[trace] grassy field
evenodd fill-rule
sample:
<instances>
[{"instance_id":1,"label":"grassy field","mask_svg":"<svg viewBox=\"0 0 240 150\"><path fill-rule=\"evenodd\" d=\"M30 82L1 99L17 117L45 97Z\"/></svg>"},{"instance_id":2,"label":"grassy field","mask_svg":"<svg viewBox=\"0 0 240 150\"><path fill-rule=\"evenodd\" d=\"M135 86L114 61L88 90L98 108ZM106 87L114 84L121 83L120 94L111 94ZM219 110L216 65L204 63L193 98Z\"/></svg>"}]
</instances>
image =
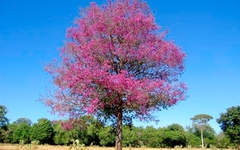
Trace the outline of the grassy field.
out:
<instances>
[{"instance_id":1,"label":"grassy field","mask_svg":"<svg viewBox=\"0 0 240 150\"><path fill-rule=\"evenodd\" d=\"M37 149L38 150L69 150L70 147L68 146L57 146L43 145L39 145ZM0 150L28 150L25 148L19 149L21 148L17 145L4 144L0 144ZM161 148L123 148L123 150L171 150L166 148L167 149ZM87 147L87 150L113 150L116 148L112 147ZM198 148L184 148L181 150L202 150L204 149ZM178 149L174 148L172 150L177 150ZM209 150L211 150L210 148Z\"/></svg>"}]
</instances>

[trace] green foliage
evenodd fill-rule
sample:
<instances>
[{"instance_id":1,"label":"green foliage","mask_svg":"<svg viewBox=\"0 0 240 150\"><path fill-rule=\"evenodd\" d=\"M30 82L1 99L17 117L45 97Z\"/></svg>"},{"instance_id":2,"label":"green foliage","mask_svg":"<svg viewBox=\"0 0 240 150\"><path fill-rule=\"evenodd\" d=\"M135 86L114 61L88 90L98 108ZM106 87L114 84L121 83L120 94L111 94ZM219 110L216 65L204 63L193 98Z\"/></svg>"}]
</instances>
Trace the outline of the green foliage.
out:
<instances>
[{"instance_id":1,"label":"green foliage","mask_svg":"<svg viewBox=\"0 0 240 150\"><path fill-rule=\"evenodd\" d=\"M32 122L28 119L21 119L21 118L11 124L9 124L6 126L5 126L4 130L2 130L4 140L3 141L3 142L12 143L18 143L20 139L25 141L25 143L29 143L30 141L30 135L31 127L29 123ZM26 121L20 121L22 120L28 120Z\"/></svg>"},{"instance_id":2,"label":"green foliage","mask_svg":"<svg viewBox=\"0 0 240 150\"><path fill-rule=\"evenodd\" d=\"M98 134L99 136L99 133L100 129L104 127L104 124L96 120L94 120L87 128L87 135L89 143L86 143L86 145L98 145L100 144L100 140Z\"/></svg>"},{"instance_id":3,"label":"green foliage","mask_svg":"<svg viewBox=\"0 0 240 150\"><path fill-rule=\"evenodd\" d=\"M8 124L5 129L4 131L5 133L4 139L4 143L14 143L13 140L14 140L13 135L13 133L17 127L17 125L15 124ZM16 143L20 142L18 141L14 142Z\"/></svg>"},{"instance_id":4,"label":"green foliage","mask_svg":"<svg viewBox=\"0 0 240 150\"><path fill-rule=\"evenodd\" d=\"M228 136L231 142L235 144L235 147L238 147L240 142L240 106L235 106L237 107L231 107L227 109L227 112L223 113L222 112L220 116L217 120L217 121L219 124L224 133Z\"/></svg>"},{"instance_id":5,"label":"green foliage","mask_svg":"<svg viewBox=\"0 0 240 150\"><path fill-rule=\"evenodd\" d=\"M37 123L33 124L32 128L31 129L31 135L30 137L31 141L38 140L40 140L38 141L42 144L48 143L46 144L51 144L52 142L53 133L53 129L52 124L48 119L42 118L43 119L39 119Z\"/></svg>"},{"instance_id":6,"label":"green foliage","mask_svg":"<svg viewBox=\"0 0 240 150\"><path fill-rule=\"evenodd\" d=\"M199 148L201 144L201 138L195 135L193 132L187 131L186 134L186 145L196 148Z\"/></svg>"},{"instance_id":7,"label":"green foliage","mask_svg":"<svg viewBox=\"0 0 240 150\"><path fill-rule=\"evenodd\" d=\"M210 145L217 145L217 139L215 135L216 135L215 131L214 130L210 125L206 125L205 130L203 132L204 137L205 147L210 148ZM196 133L195 133L199 138L201 135L200 131L196 129Z\"/></svg>"},{"instance_id":8,"label":"green foliage","mask_svg":"<svg viewBox=\"0 0 240 150\"><path fill-rule=\"evenodd\" d=\"M54 132L54 136L53 138L54 144L61 145L68 145L70 144L72 139L76 138L78 138L73 136L77 134L72 133L76 131L70 130L72 131L67 131L62 128L61 123L60 121L56 123L53 126Z\"/></svg>"},{"instance_id":9,"label":"green foliage","mask_svg":"<svg viewBox=\"0 0 240 150\"><path fill-rule=\"evenodd\" d=\"M232 145L231 144L229 137L227 136L222 132L223 133L218 134L216 137L218 142L217 145L218 148L229 148L227 147Z\"/></svg>"},{"instance_id":10,"label":"green foliage","mask_svg":"<svg viewBox=\"0 0 240 150\"><path fill-rule=\"evenodd\" d=\"M54 135L53 139L55 144L62 145L70 145L73 138L74 139L78 139L80 143L82 143L86 145L99 145L100 140L99 139L98 135L99 129L103 127L104 125L100 122L90 116L86 116L80 118L81 125L77 124L75 124L73 128L70 130L64 130L61 124L62 123L66 121L59 121L55 122L53 126L54 130Z\"/></svg>"},{"instance_id":11,"label":"green foliage","mask_svg":"<svg viewBox=\"0 0 240 150\"><path fill-rule=\"evenodd\" d=\"M214 136L216 134L214 130L210 125L206 125L205 128L205 130L203 132L204 138L210 138ZM201 131L197 128L194 126L193 125L192 131L196 136L201 137Z\"/></svg>"},{"instance_id":12,"label":"green foliage","mask_svg":"<svg viewBox=\"0 0 240 150\"><path fill-rule=\"evenodd\" d=\"M204 130L206 126L207 126L209 121L212 119L213 119L213 117L209 115L205 114L200 114L196 115L192 118L191 118L193 125L194 126L201 130Z\"/></svg>"},{"instance_id":13,"label":"green foliage","mask_svg":"<svg viewBox=\"0 0 240 150\"><path fill-rule=\"evenodd\" d=\"M139 144L138 138L139 139L138 135L138 131L136 127L130 127L125 125L124 127L123 125L123 142L122 140L123 147L137 147Z\"/></svg>"},{"instance_id":14,"label":"green foliage","mask_svg":"<svg viewBox=\"0 0 240 150\"><path fill-rule=\"evenodd\" d=\"M89 126L88 124L86 127L81 129L82 128L78 129L80 128L75 129L77 128L73 129L78 131L78 137L80 138L78 138L80 142L81 143L86 145L90 145L91 142L88 134L88 130L87 130Z\"/></svg>"},{"instance_id":15,"label":"green foliage","mask_svg":"<svg viewBox=\"0 0 240 150\"><path fill-rule=\"evenodd\" d=\"M37 140L42 144L49 143L47 144L66 145L71 145L71 149L79 149L84 150L86 146L92 145L109 146L115 146L116 131L114 127L110 126L106 126L102 123L91 117L87 116L80 119L82 124L77 124L70 130L64 130L61 123L65 121L57 121L53 122L53 123L46 119L39 119L38 122L31 126L27 120L21 118L11 124L6 125L1 128L0 133L0 142L11 143L16 143L21 142L18 148L23 150L31 149L35 149L33 145L36 145L33 140ZM141 147L164 148L173 148L178 149L182 147L193 148L199 148L201 145L201 133L200 129L195 126L187 127L186 132L181 125L177 124L173 124L166 127L156 129L152 125L145 128L141 127L137 127L128 125L123 125L123 147L129 147L130 149L133 147ZM229 136L223 133L217 135L212 127L206 124L204 132L203 130L205 146L212 149L221 148L230 148L236 146L231 143ZM78 139L78 145L74 139Z\"/></svg>"},{"instance_id":16,"label":"green foliage","mask_svg":"<svg viewBox=\"0 0 240 150\"><path fill-rule=\"evenodd\" d=\"M171 124L173 125L169 125L166 129L165 127L165 134L163 138L163 143L165 143L167 147L169 147L173 148L177 146L186 146L186 134L183 127L181 125L177 124Z\"/></svg>"},{"instance_id":17,"label":"green foliage","mask_svg":"<svg viewBox=\"0 0 240 150\"><path fill-rule=\"evenodd\" d=\"M143 143L144 146L148 147L152 147L157 148L155 147L160 147L159 137L158 130L152 126L149 126L147 127L143 130L142 131L140 138Z\"/></svg>"},{"instance_id":18,"label":"green foliage","mask_svg":"<svg viewBox=\"0 0 240 150\"><path fill-rule=\"evenodd\" d=\"M100 129L99 133L98 134L100 142L100 145L103 146L114 146L115 142L115 131L111 126L107 126L105 127Z\"/></svg>"},{"instance_id":19,"label":"green foliage","mask_svg":"<svg viewBox=\"0 0 240 150\"><path fill-rule=\"evenodd\" d=\"M187 145L192 145L194 147L199 147L200 144L201 146L201 130L195 126L191 127L187 127ZM212 145L217 145L218 142L216 137L215 134L216 134L214 130L211 126L207 124L204 128L205 128L203 132L205 147L209 148L211 144Z\"/></svg>"},{"instance_id":20,"label":"green foliage","mask_svg":"<svg viewBox=\"0 0 240 150\"><path fill-rule=\"evenodd\" d=\"M2 126L0 129L0 143L9 143L9 134L10 134L7 127L9 125L4 125L6 126Z\"/></svg>"},{"instance_id":21,"label":"green foliage","mask_svg":"<svg viewBox=\"0 0 240 150\"><path fill-rule=\"evenodd\" d=\"M206 147L204 145L204 135L203 133L207 126L208 126L208 122L212 119L213 119L213 117L207 114L197 114L199 115L195 115L192 119L191 117L192 123L192 125L198 129L200 130L201 136L202 148Z\"/></svg>"},{"instance_id":22,"label":"green foliage","mask_svg":"<svg viewBox=\"0 0 240 150\"><path fill-rule=\"evenodd\" d=\"M20 123L22 124L16 124L14 131L13 129L12 137L12 141L13 143L17 143L18 141L23 140L26 142L24 143L29 143L30 141L30 132L31 128L28 124L24 123Z\"/></svg>"}]
</instances>

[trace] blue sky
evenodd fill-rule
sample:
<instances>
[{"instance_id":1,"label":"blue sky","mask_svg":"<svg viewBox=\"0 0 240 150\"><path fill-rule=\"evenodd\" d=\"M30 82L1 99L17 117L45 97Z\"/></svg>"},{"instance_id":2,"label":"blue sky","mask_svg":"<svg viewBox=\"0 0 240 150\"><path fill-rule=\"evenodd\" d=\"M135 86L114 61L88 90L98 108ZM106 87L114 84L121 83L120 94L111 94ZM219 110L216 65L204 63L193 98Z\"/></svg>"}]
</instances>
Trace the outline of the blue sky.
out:
<instances>
[{"instance_id":1,"label":"blue sky","mask_svg":"<svg viewBox=\"0 0 240 150\"><path fill-rule=\"evenodd\" d=\"M220 130L216 120L221 112L225 112L228 107L240 105L240 34L240 2L237 0L230 0L226 1L220 0L196 0L192 1L186 0L170 0L166 1L162 0L146 0L156 18L157 24L168 30L168 34L167 38L174 41L187 53L185 73L182 75L181 80L185 81L189 88L187 100L181 102L177 105L166 110L156 113L156 117L161 120L157 125L153 122L148 123L134 122L134 125L139 126L153 125L156 127L161 127L169 125L173 123L179 123L184 127L191 124L190 118L197 114L204 113L211 115L215 118L209 123L218 133ZM79 9L88 6L90 2L94 0L72 0L48 1L44 0L38 1L26 0L22 1L14 0L0 0L0 104L6 106L9 111L7 115L11 122L21 117L29 118L34 122L43 117L53 120L60 119L56 116L50 115L49 110L36 100L46 92L46 88L51 86L51 77L44 70L44 64L48 63L54 58L58 56L58 49L64 44L66 29L71 26L75 18L78 17ZM105 3L105 0L95 0L99 4Z\"/></svg>"}]
</instances>

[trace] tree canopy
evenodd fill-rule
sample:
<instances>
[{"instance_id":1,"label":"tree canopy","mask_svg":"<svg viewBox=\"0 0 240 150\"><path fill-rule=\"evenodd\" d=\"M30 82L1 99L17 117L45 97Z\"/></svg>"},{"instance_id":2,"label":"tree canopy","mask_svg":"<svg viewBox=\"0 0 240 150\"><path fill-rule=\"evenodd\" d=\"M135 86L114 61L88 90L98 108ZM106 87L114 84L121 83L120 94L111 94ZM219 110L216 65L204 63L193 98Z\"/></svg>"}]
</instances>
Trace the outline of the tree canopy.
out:
<instances>
[{"instance_id":1,"label":"tree canopy","mask_svg":"<svg viewBox=\"0 0 240 150\"><path fill-rule=\"evenodd\" d=\"M196 115L193 117L191 119L193 123L193 125L201 129L201 128L205 128L205 127L212 118L213 120L213 117L207 114L200 114Z\"/></svg>"},{"instance_id":2,"label":"tree canopy","mask_svg":"<svg viewBox=\"0 0 240 150\"><path fill-rule=\"evenodd\" d=\"M230 139L230 141L236 145L238 148L240 141L240 106L234 106L236 107L231 107L227 109L227 112L223 113L221 113L219 118L217 120L218 124L219 122L220 127L223 131Z\"/></svg>"},{"instance_id":3,"label":"tree canopy","mask_svg":"<svg viewBox=\"0 0 240 150\"><path fill-rule=\"evenodd\" d=\"M32 125L32 121L30 119L26 118L18 118L17 120L12 123L19 124L26 124L30 126Z\"/></svg>"},{"instance_id":4,"label":"tree canopy","mask_svg":"<svg viewBox=\"0 0 240 150\"><path fill-rule=\"evenodd\" d=\"M51 121L45 118L40 118L42 119L38 119L38 122L34 124L33 125L31 129L31 135L30 137L31 141L36 140L37 140L41 143L46 143L50 144L52 143L53 129Z\"/></svg>"}]
</instances>

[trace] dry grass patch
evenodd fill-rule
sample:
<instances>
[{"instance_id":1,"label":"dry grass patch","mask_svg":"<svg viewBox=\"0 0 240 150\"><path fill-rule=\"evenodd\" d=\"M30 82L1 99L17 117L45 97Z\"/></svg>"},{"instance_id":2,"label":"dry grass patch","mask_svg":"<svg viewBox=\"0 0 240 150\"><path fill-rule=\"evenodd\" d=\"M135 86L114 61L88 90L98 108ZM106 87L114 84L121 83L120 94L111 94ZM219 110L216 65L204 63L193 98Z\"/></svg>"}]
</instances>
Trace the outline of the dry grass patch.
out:
<instances>
[{"instance_id":1,"label":"dry grass patch","mask_svg":"<svg viewBox=\"0 0 240 150\"><path fill-rule=\"evenodd\" d=\"M173 149L167 148L123 148L123 150L179 150L177 149L186 150L211 150L213 149L209 149L193 148L171 148ZM38 145L38 146L37 150L69 150L70 146L59 146L43 145ZM0 150L19 150L19 145L15 144L17 145L5 144L0 144ZM99 147L95 146L97 147L86 147L87 150L115 150L115 148L113 147ZM23 148L23 149L20 150L27 150Z\"/></svg>"}]
</instances>

